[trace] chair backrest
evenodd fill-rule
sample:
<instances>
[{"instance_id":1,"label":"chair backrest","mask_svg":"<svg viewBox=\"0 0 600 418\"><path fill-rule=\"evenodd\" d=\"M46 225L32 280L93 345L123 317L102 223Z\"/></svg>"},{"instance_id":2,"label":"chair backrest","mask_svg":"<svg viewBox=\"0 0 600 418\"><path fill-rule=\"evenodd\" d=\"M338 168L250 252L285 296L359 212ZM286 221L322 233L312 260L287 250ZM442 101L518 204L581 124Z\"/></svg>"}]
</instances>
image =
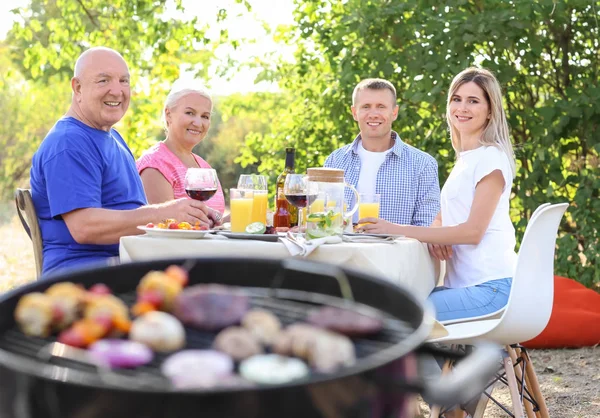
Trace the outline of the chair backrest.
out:
<instances>
[{"instance_id":1,"label":"chair backrest","mask_svg":"<svg viewBox=\"0 0 600 418\"><path fill-rule=\"evenodd\" d=\"M541 210L542 209L551 205L550 203L543 203L536 208L532 214L529 221L530 222L538 215Z\"/></svg>"},{"instance_id":2,"label":"chair backrest","mask_svg":"<svg viewBox=\"0 0 600 418\"><path fill-rule=\"evenodd\" d=\"M43 250L42 237L36 212L32 199L30 189L16 189L15 194L15 200L17 213L25 230L32 241L36 266L36 273L38 278L40 277L42 269L43 255Z\"/></svg>"},{"instance_id":3,"label":"chair backrest","mask_svg":"<svg viewBox=\"0 0 600 418\"><path fill-rule=\"evenodd\" d=\"M568 206L567 202L553 205L546 204L536 210L528 223L519 252L510 295L506 308L498 326L492 331L490 336L495 341L500 341L504 344L511 344L523 342L533 338L540 334L548 323L552 309L554 288L554 257L557 234L561 219Z\"/></svg>"},{"instance_id":4,"label":"chair backrest","mask_svg":"<svg viewBox=\"0 0 600 418\"><path fill-rule=\"evenodd\" d=\"M486 319L497 319L501 318L506 308L507 307L503 307L497 311L487 314L473 317L453 319L452 320L440 321L444 326L453 324L458 323L470 322L475 321ZM536 209L532 214L530 218L529 224L531 224L543 208L550 206L550 203L544 203L539 206ZM440 274L442 281L445 273L445 261L444 263L444 271ZM438 282L441 280L438 278Z\"/></svg>"}]
</instances>

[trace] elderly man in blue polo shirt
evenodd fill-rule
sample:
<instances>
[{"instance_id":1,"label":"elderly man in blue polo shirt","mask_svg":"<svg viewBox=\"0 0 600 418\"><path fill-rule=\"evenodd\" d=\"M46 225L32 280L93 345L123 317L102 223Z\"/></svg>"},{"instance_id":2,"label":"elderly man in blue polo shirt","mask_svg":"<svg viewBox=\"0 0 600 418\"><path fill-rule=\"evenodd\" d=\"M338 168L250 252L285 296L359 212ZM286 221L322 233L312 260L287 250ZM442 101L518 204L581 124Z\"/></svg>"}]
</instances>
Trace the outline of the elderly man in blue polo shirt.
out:
<instances>
[{"instance_id":1,"label":"elderly man in blue polo shirt","mask_svg":"<svg viewBox=\"0 0 600 418\"><path fill-rule=\"evenodd\" d=\"M344 169L346 181L356 187L359 193L380 194L380 217L392 223L422 226L430 226L440 209L440 194L437 162L432 156L403 142L397 133L392 130L392 122L397 119L398 110L395 87L388 81L381 79L366 79L357 84L353 92L351 108L354 120L358 122L360 132L353 142L333 152L326 160L325 167ZM346 199L352 199L351 194L347 194Z\"/></svg>"}]
</instances>

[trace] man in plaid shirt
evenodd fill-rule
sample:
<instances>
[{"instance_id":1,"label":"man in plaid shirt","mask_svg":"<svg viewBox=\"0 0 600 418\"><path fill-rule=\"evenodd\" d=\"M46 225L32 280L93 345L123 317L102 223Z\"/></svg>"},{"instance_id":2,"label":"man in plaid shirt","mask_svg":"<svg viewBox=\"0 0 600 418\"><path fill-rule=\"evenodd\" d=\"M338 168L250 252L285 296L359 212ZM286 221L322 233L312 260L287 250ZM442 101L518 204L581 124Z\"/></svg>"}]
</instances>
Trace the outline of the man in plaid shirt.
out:
<instances>
[{"instance_id":1,"label":"man in plaid shirt","mask_svg":"<svg viewBox=\"0 0 600 418\"><path fill-rule=\"evenodd\" d=\"M395 87L388 81L381 79L366 79L357 84L353 92L351 108L354 120L358 122L360 132L353 142L335 151L326 159L325 167L344 169L346 182L353 185L360 193L381 194L379 217L393 223L420 226L429 226L440 210L440 194L437 162L432 156L403 142L398 135L391 127L393 121L397 119L398 110ZM347 190L346 199L350 208L353 204L351 192ZM359 220L356 214L353 221Z\"/></svg>"}]
</instances>

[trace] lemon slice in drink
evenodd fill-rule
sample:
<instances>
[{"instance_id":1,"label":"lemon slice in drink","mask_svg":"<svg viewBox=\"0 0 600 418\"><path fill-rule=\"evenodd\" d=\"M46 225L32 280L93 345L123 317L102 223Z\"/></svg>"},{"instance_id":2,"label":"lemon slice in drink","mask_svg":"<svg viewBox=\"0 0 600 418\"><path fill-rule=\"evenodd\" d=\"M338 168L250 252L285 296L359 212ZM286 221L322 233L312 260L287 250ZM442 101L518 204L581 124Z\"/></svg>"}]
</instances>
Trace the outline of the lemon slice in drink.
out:
<instances>
[{"instance_id":1,"label":"lemon slice in drink","mask_svg":"<svg viewBox=\"0 0 600 418\"><path fill-rule=\"evenodd\" d=\"M324 220L325 220L326 214L324 213L315 213L317 214L312 214L308 215L307 220L311 222L320 222Z\"/></svg>"},{"instance_id":2,"label":"lemon slice in drink","mask_svg":"<svg viewBox=\"0 0 600 418\"><path fill-rule=\"evenodd\" d=\"M260 222L256 222L249 224L246 228L246 233L253 234L264 234L266 230L266 227L264 223Z\"/></svg>"}]
</instances>

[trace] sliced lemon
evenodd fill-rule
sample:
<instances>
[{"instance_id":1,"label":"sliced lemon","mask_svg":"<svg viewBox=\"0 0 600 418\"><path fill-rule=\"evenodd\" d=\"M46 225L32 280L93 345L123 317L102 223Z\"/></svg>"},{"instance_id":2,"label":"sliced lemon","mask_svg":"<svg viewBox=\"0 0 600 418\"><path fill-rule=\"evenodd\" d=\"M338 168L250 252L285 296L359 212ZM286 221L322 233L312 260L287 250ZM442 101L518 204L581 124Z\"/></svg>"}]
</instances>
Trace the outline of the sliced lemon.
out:
<instances>
[{"instance_id":1,"label":"sliced lemon","mask_svg":"<svg viewBox=\"0 0 600 418\"><path fill-rule=\"evenodd\" d=\"M249 224L246 228L246 233L253 234L264 234L266 230L266 227L264 223L260 222L256 222Z\"/></svg>"},{"instance_id":2,"label":"sliced lemon","mask_svg":"<svg viewBox=\"0 0 600 418\"><path fill-rule=\"evenodd\" d=\"M326 218L322 217L312 217L307 219L307 222L312 224L314 223L318 223L322 222L326 220Z\"/></svg>"},{"instance_id":3,"label":"sliced lemon","mask_svg":"<svg viewBox=\"0 0 600 418\"><path fill-rule=\"evenodd\" d=\"M319 213L313 213L308 215L307 220L319 222L318 221L324 220L326 216L326 214L322 212L317 212Z\"/></svg>"}]
</instances>

